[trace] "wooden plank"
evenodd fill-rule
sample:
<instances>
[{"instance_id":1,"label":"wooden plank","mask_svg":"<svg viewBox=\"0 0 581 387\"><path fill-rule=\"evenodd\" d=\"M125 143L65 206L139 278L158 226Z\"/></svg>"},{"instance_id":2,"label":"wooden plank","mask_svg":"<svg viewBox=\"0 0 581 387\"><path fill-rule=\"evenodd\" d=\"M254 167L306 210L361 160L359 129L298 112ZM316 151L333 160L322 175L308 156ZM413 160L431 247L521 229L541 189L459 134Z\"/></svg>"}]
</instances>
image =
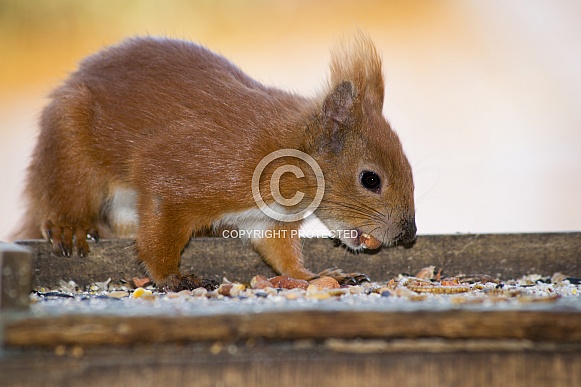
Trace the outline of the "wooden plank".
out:
<instances>
[{"instance_id":1,"label":"wooden plank","mask_svg":"<svg viewBox=\"0 0 581 387\"><path fill-rule=\"evenodd\" d=\"M0 310L17 309L27 308L29 304L29 295L31 287L32 277L32 254L28 249L12 244L0 243Z\"/></svg>"},{"instance_id":2,"label":"wooden plank","mask_svg":"<svg viewBox=\"0 0 581 387\"><path fill-rule=\"evenodd\" d=\"M39 308L27 313L3 313L0 318L4 336L4 353L0 361L1 384L12 385L146 385L174 384L258 386L273 385L435 385L517 385L558 386L581 385L581 314L577 303L568 303L561 299L553 303L489 308L482 306L450 306L434 309L421 303L416 307L354 305L326 302L305 307L270 304L258 311L251 307L232 310L183 309L173 314L153 306L115 311L114 307L95 310L52 310ZM532 273L547 275L559 272L580 278L581 233L554 234L466 235L421 236L413 248L385 249L373 254L351 254L327 240L305 240L306 265L315 271L333 267L369 273L374 281L388 280L400 273L413 273L423 266L435 265L444 269L446 274L489 274L506 279ZM56 285L60 279L72 279L81 285L111 277L114 281L141 274L131 240L113 240L92 244L93 253L87 258L53 256L49 244L38 241L22 242L34 250L35 286ZM183 253L182 271L192 270L202 276L245 281L255 274L273 275L272 271L240 239L200 238L193 240Z\"/></svg>"},{"instance_id":3,"label":"wooden plank","mask_svg":"<svg viewBox=\"0 0 581 387\"><path fill-rule=\"evenodd\" d=\"M304 239L305 266L316 272L331 268L339 268L349 272L361 272L369 274L374 281L384 281L403 273L413 273L425 266L432 265L443 268L446 275L467 274L487 274L505 279L535 273L549 276L556 272L561 272L573 277L581 277L581 232L568 233L453 235L419 236L414 247L407 249L402 247L381 249L380 251L352 254L342 247L334 246L332 241L324 239ZM87 258L55 256L52 252L51 246L43 241L23 241L17 242L34 249L34 286L56 286L59 280L73 280L82 286L109 278L116 282L121 279L144 275L137 261L133 240L103 240L91 246L91 253ZM260 274L273 277L274 273L241 239L211 238L194 238L182 255L181 270L217 280L227 277L231 280L248 281L253 275Z\"/></svg>"},{"instance_id":4,"label":"wooden plank","mask_svg":"<svg viewBox=\"0 0 581 387\"><path fill-rule=\"evenodd\" d=\"M352 310L282 310L257 313L221 313L205 315L156 315L153 309L149 315L136 315L129 313L124 315L72 313L65 313L54 316L30 317L4 321L4 336L6 345L11 346L103 345L123 345L145 343L167 343L216 340L225 341L257 339L287 340L341 338L417 338L434 337L448 339L522 339L568 343L581 342L581 313L566 311L536 311L532 310L484 311L451 310L439 311L422 310L405 312L375 311L353 307Z\"/></svg>"},{"instance_id":5,"label":"wooden plank","mask_svg":"<svg viewBox=\"0 0 581 387\"><path fill-rule=\"evenodd\" d=\"M415 340L407 343L408 351L337 352L325 343L281 343L274 345L265 345L258 343L218 343L202 345L139 346L126 349L110 348L85 349L78 347L62 348L58 356L52 351L31 351L25 354L14 353L4 357L0 364L1 385L10 386L125 386L130 385L151 386L170 385L270 387L274 385L289 386L444 386L537 386L564 387L581 385L581 352L510 342L499 342L497 348L505 348L497 352L481 348L478 342L445 342L432 344ZM366 346L366 342L357 342L354 346ZM399 349L407 344L395 343ZM388 348L393 344L388 342L384 345Z\"/></svg>"}]
</instances>

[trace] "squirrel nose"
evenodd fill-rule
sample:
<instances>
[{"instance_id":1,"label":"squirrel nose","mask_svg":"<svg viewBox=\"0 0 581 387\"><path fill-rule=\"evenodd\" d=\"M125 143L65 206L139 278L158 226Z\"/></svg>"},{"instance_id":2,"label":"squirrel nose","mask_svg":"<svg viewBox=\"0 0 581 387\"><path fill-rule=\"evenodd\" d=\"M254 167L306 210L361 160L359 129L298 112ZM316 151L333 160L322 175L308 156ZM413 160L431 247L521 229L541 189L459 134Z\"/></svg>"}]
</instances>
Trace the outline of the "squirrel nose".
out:
<instances>
[{"instance_id":1,"label":"squirrel nose","mask_svg":"<svg viewBox=\"0 0 581 387\"><path fill-rule=\"evenodd\" d=\"M416 239L416 235L417 229L415 221L415 217L412 216L411 218L407 218L403 220L402 229L402 233L400 237L400 240L404 247L408 248L414 246Z\"/></svg>"}]
</instances>

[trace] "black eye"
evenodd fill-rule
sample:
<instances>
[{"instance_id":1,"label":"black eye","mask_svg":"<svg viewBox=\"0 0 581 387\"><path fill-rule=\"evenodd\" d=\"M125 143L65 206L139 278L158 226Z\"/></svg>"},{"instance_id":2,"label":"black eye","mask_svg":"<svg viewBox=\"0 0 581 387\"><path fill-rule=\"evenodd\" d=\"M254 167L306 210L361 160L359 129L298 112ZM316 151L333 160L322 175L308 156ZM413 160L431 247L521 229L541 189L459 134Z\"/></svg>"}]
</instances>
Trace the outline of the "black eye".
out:
<instances>
[{"instance_id":1,"label":"black eye","mask_svg":"<svg viewBox=\"0 0 581 387\"><path fill-rule=\"evenodd\" d=\"M363 187L367 189L372 191L376 191L380 188L381 184L381 180L379 176L374 172L369 171L365 171L361 173L360 180Z\"/></svg>"}]
</instances>

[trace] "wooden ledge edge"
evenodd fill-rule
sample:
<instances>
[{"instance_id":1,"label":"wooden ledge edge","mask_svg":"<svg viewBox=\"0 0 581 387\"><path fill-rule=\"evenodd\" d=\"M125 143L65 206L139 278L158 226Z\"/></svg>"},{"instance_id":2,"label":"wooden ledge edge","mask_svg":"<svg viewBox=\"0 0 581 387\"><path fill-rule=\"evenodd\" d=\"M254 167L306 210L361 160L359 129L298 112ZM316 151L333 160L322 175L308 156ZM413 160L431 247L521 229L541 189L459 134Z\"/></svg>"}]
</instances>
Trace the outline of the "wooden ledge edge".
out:
<instances>
[{"instance_id":1,"label":"wooden ledge edge","mask_svg":"<svg viewBox=\"0 0 581 387\"><path fill-rule=\"evenodd\" d=\"M569 343L581 343L581 313L573 312L501 311L470 311L454 310L450 311L379 312L367 311L354 313L347 311L307 311L273 312L246 314L221 314L205 316L152 316L148 317L100 315L67 315L32 318L17 318L4 324L4 335L5 345L14 347L72 345L130 345L142 343L158 343L216 341L232 341L259 338L274 340L312 339L317 340L333 338L349 339L358 338L371 339L422 338L465 339L491 339L495 340L516 339Z\"/></svg>"}]
</instances>

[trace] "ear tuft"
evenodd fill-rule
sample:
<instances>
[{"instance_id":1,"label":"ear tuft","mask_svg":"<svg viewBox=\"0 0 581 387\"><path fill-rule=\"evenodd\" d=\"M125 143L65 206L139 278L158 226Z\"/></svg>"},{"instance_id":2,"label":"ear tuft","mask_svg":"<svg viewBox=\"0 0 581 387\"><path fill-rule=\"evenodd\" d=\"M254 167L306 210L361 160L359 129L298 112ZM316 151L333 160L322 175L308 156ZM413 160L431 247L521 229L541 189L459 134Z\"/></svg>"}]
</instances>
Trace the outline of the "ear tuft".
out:
<instances>
[{"instance_id":1,"label":"ear tuft","mask_svg":"<svg viewBox=\"0 0 581 387\"><path fill-rule=\"evenodd\" d=\"M336 85L345 80L350 80L357 91L357 97L359 101L366 102L375 109L382 110L384 95L384 83L382 71L382 62L381 57L371 39L368 35L360 31L352 37L341 41L339 43L332 52L330 71L330 85Z\"/></svg>"}]
</instances>

